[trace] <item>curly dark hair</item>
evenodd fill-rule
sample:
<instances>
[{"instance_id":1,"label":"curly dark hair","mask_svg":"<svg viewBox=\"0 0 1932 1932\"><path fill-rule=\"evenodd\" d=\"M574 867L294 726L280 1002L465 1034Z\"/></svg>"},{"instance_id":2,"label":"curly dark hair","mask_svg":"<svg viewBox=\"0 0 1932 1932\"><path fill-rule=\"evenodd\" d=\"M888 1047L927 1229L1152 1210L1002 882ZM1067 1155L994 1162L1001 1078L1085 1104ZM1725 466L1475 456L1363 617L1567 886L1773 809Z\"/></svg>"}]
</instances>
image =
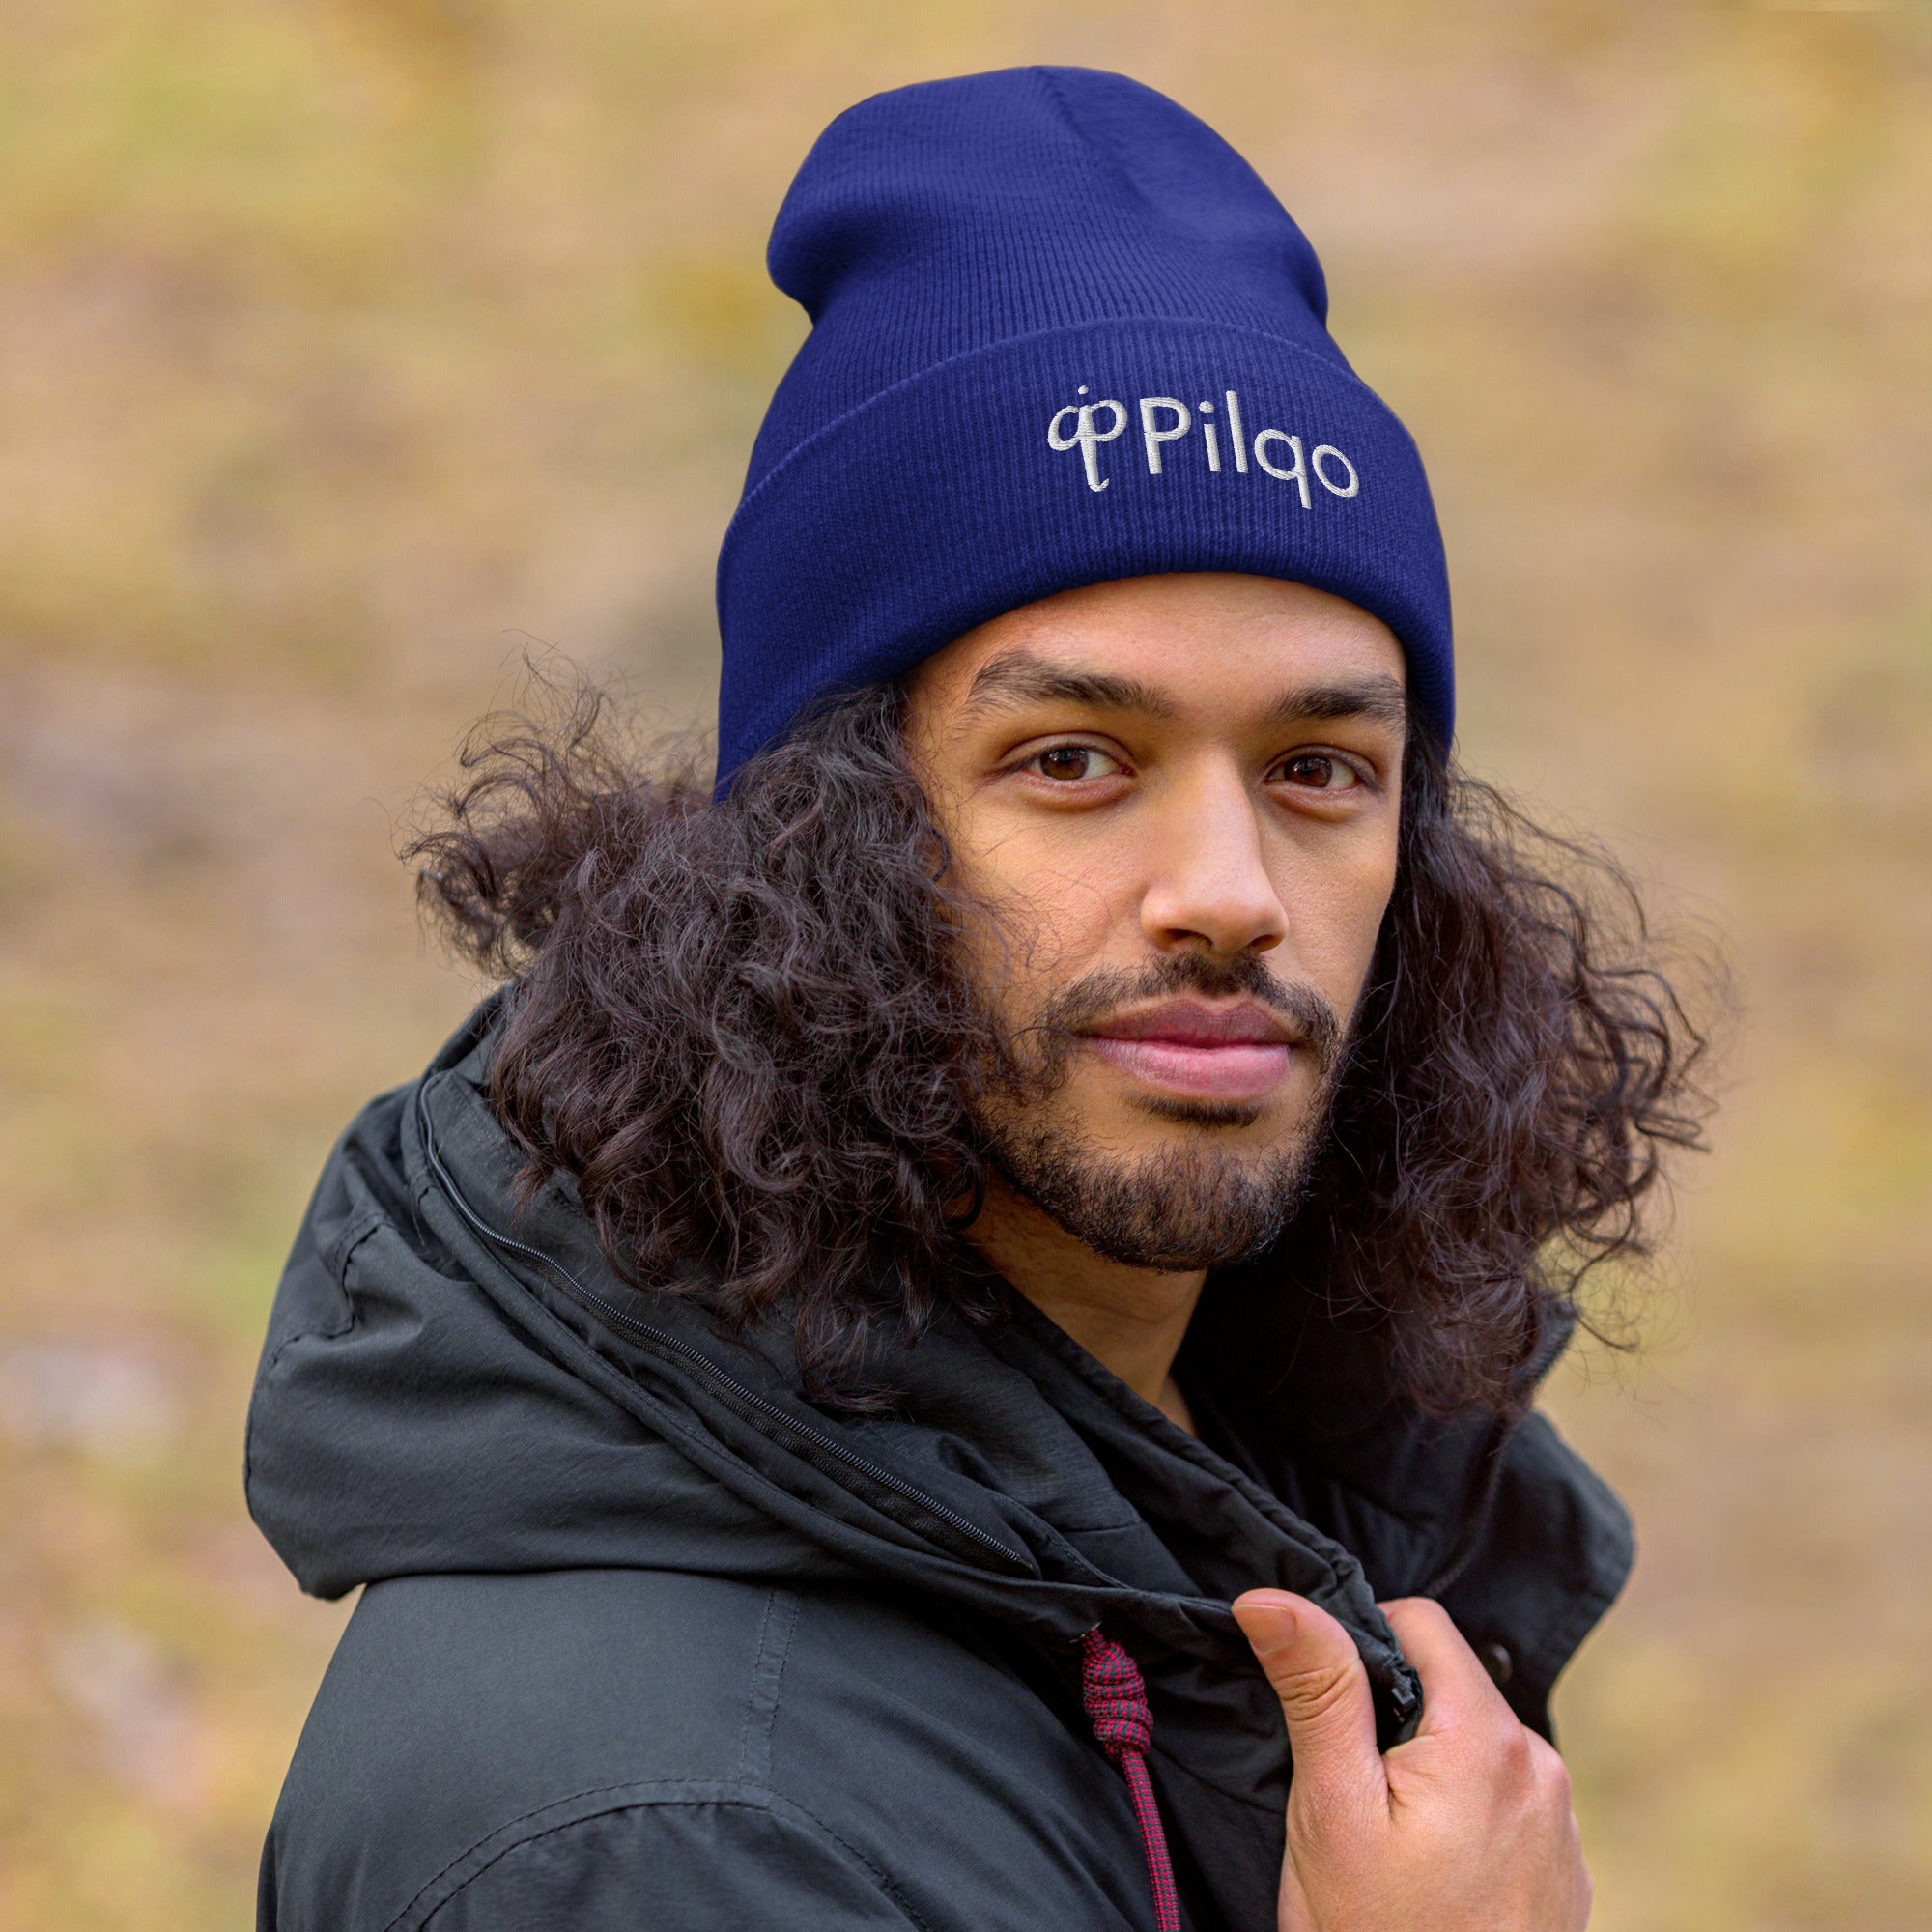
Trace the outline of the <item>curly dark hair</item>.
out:
<instances>
[{"instance_id":1,"label":"curly dark hair","mask_svg":"<svg viewBox=\"0 0 1932 1932\"><path fill-rule=\"evenodd\" d=\"M916 1333L946 1295L971 1297L957 1244L983 1188L988 1156L969 1104L975 1081L997 1076L1004 1049L950 942L962 907L937 829L901 749L904 690L895 682L824 703L714 798L694 758L668 762L628 749L607 729L603 696L584 685L547 722L493 717L472 732L436 825L410 843L423 902L471 962L515 983L490 1080L495 1110L527 1153L525 1187L569 1174L613 1268L638 1289L670 1293L700 1281L727 1320L790 1305L807 1361L854 1360L881 1318ZM1604 853L1541 830L1416 730L1405 769L1397 881L1325 1131L1277 1259L1312 1293L1384 1320L1401 1383L1427 1408L1507 1407L1520 1399L1520 1368L1553 1307L1577 1309L1583 1279L1604 1264L1646 1257L1664 1151L1697 1146L1706 1101L1691 1078L1708 1043L1663 972L1631 881Z\"/></svg>"}]
</instances>

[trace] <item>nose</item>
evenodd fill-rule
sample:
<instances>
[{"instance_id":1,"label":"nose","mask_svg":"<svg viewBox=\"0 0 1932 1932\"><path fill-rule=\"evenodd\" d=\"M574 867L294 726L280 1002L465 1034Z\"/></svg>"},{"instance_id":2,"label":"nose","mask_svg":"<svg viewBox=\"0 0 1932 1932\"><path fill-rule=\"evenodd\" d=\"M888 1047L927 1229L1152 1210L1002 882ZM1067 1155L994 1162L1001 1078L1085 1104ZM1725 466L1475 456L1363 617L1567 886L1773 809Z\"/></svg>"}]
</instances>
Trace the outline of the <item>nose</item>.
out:
<instances>
[{"instance_id":1,"label":"nose","mask_svg":"<svg viewBox=\"0 0 1932 1932\"><path fill-rule=\"evenodd\" d=\"M1140 908L1144 934L1158 952L1170 952L1202 946L1216 953L1263 953L1281 944L1288 935L1288 914L1265 863L1262 828L1255 801L1239 770L1216 763L1166 786L1155 807L1158 827L1151 870Z\"/></svg>"}]
</instances>

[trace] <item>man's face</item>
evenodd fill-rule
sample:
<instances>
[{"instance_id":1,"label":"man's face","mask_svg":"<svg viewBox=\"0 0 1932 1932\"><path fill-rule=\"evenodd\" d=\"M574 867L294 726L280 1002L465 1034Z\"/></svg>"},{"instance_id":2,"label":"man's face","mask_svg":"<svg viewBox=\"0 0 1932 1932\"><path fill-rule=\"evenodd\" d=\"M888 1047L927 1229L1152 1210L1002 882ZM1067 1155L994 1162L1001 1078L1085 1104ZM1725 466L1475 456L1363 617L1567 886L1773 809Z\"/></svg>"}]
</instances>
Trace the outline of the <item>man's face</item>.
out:
<instances>
[{"instance_id":1,"label":"man's face","mask_svg":"<svg viewBox=\"0 0 1932 1932\"><path fill-rule=\"evenodd\" d=\"M971 976L1012 1048L1023 1077L985 1096L980 1110L998 1166L1011 1185L1098 1252L1138 1266L1196 1269L1258 1253L1281 1230L1324 1115L1331 1074L1363 988L1395 874L1404 728L1404 654L1386 626L1340 598L1274 580L1223 573L1132 579L1061 594L981 625L928 660L912 677L907 735L960 882L992 915L963 935Z\"/></svg>"}]
</instances>

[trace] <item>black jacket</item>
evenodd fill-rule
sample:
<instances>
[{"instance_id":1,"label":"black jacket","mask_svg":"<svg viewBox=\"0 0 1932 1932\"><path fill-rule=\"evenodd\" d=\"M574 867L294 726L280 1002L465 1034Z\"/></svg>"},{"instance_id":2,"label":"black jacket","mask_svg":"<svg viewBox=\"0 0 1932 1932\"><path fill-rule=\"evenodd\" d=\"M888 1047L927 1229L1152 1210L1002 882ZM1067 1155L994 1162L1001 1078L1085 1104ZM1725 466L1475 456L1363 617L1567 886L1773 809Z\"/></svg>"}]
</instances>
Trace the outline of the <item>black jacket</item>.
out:
<instances>
[{"instance_id":1,"label":"black jacket","mask_svg":"<svg viewBox=\"0 0 1932 1932\"><path fill-rule=\"evenodd\" d=\"M1189 1923L1198 1931L1272 1926L1288 1765L1280 1713L1225 1607L1242 1588L1275 1584L1314 1596L1356 1634L1389 1739L1415 1718L1417 1690L1374 1600L1429 1590L1503 1669L1515 1708L1541 1728L1556 1673L1620 1588L1632 1554L1625 1513L1545 1422L1426 1424L1388 1393L1371 1339L1236 1278L1210 1285L1177 1371L1204 1426L1201 1441L1177 1430L1022 1301L993 1329L945 1322L887 1364L904 1399L893 1417L856 1420L808 1404L780 1337L725 1335L693 1299L639 1296L612 1278L566 1184L519 1216L510 1202L517 1153L479 1091L491 1036L487 1005L419 1081L372 1102L330 1159L278 1293L249 1421L247 1484L252 1514L306 1590L330 1597L366 1586L304 1727L264 1850L259 1922L281 1932L842 1928L1076 1932L1152 1923L1143 1849L1121 1773L1093 1742L1078 1697L1079 1637L1099 1624L1144 1671L1154 1719L1151 1769Z\"/></svg>"}]
</instances>

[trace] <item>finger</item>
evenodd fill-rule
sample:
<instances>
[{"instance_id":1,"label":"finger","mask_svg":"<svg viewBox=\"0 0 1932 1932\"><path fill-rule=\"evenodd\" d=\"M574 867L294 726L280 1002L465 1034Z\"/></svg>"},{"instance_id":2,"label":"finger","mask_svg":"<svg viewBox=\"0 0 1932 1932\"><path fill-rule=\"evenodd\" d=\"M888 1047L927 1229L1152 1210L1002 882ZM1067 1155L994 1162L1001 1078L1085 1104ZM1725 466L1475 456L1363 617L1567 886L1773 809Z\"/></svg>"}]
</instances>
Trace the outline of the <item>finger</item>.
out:
<instances>
[{"instance_id":1,"label":"finger","mask_svg":"<svg viewBox=\"0 0 1932 1932\"><path fill-rule=\"evenodd\" d=\"M1380 1605L1404 1652L1422 1681L1425 1706L1418 1733L1439 1730L1452 1723L1507 1721L1513 1728L1518 1722L1487 1670L1441 1605L1431 1599L1412 1598L1393 1601Z\"/></svg>"},{"instance_id":2,"label":"finger","mask_svg":"<svg viewBox=\"0 0 1932 1932\"><path fill-rule=\"evenodd\" d=\"M1280 1702L1288 1730L1297 1782L1354 1791L1370 1788L1379 1797L1386 1789L1376 1741L1375 1719L1367 1676L1351 1636L1334 1617L1304 1598L1275 1589L1244 1593L1232 1609Z\"/></svg>"}]
</instances>

